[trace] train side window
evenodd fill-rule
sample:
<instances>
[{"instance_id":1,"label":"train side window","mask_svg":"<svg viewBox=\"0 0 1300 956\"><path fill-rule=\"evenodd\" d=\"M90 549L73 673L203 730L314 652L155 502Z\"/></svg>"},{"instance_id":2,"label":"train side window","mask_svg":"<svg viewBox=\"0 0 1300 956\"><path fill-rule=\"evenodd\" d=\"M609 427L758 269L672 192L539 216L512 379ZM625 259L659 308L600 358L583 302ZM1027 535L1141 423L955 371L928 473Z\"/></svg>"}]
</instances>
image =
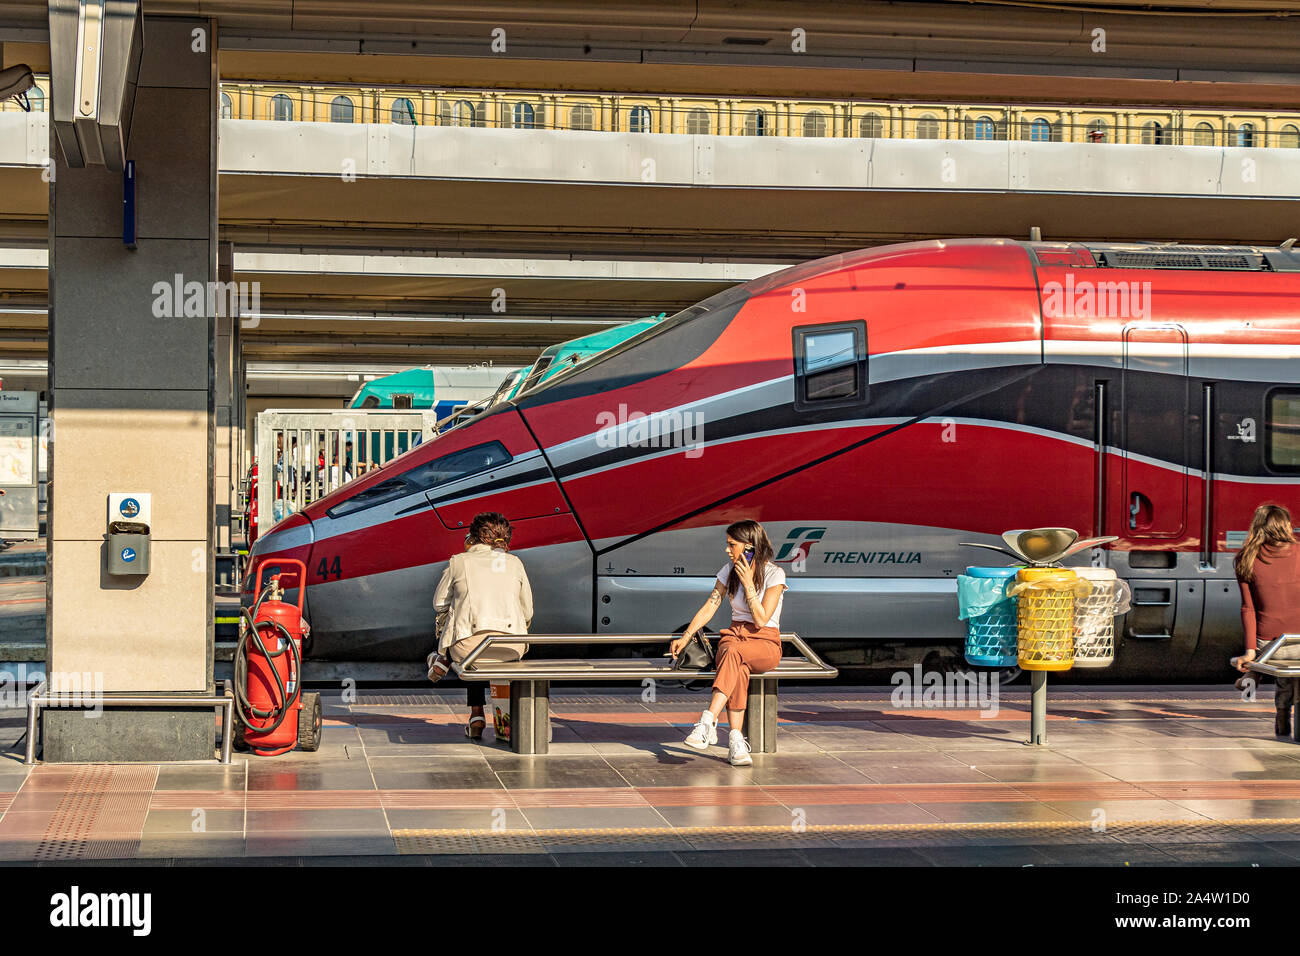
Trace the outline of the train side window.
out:
<instances>
[{"instance_id":1,"label":"train side window","mask_svg":"<svg viewBox=\"0 0 1300 956\"><path fill-rule=\"evenodd\" d=\"M1277 389L1269 394L1266 401L1265 441L1266 461L1270 470L1282 473L1300 473L1300 390L1288 389Z\"/></svg>"},{"instance_id":2,"label":"train side window","mask_svg":"<svg viewBox=\"0 0 1300 956\"><path fill-rule=\"evenodd\" d=\"M868 399L866 324L862 321L794 328L795 409L803 411L862 404Z\"/></svg>"}]
</instances>

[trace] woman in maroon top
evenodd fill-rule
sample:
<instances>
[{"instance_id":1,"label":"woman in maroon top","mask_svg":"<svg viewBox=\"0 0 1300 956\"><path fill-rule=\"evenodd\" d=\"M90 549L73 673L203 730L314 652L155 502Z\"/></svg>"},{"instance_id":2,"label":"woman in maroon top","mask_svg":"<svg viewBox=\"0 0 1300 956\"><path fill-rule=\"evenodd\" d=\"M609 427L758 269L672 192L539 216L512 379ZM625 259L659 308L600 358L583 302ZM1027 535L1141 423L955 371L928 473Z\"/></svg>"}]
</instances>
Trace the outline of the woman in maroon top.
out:
<instances>
[{"instance_id":1,"label":"woman in maroon top","mask_svg":"<svg viewBox=\"0 0 1300 956\"><path fill-rule=\"evenodd\" d=\"M1296 547L1291 516L1286 508L1276 505L1261 505L1255 512L1247 539L1234 562L1242 596L1242 620L1245 637L1245 653L1230 662L1244 672L1247 663L1266 650L1270 643L1284 634L1300 634L1300 547ZM1275 731L1278 735L1291 735L1291 708L1296 702L1297 678L1278 678L1275 699L1276 714ZM1300 661L1300 644L1279 648L1270 661Z\"/></svg>"}]
</instances>

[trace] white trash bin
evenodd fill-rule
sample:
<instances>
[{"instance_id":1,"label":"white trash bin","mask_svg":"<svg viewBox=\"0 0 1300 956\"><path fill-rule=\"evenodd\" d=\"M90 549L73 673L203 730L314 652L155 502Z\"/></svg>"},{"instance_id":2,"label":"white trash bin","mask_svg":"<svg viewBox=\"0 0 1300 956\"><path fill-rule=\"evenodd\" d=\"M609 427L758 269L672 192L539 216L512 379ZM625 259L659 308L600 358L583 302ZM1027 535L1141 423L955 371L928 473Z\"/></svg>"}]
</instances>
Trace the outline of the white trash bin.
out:
<instances>
[{"instance_id":1,"label":"white trash bin","mask_svg":"<svg viewBox=\"0 0 1300 956\"><path fill-rule=\"evenodd\" d=\"M1130 593L1127 582L1119 580L1114 569L1108 568L1081 567L1074 569L1080 578L1088 580L1093 586L1091 593L1075 599L1075 649L1074 668L1106 667L1113 662L1115 653L1115 617L1128 611Z\"/></svg>"}]
</instances>

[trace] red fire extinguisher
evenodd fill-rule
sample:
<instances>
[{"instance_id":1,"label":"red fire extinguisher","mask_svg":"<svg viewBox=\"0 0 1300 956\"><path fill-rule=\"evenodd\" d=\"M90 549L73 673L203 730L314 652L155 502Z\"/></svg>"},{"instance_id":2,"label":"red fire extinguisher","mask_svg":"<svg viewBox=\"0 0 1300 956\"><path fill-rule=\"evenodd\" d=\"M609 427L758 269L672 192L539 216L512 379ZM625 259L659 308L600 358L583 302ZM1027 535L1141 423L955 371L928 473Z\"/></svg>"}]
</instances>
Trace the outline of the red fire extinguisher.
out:
<instances>
[{"instance_id":1,"label":"red fire extinguisher","mask_svg":"<svg viewBox=\"0 0 1300 956\"><path fill-rule=\"evenodd\" d=\"M233 661L236 721L234 743L244 745L257 755L270 756L286 753L297 745L306 751L317 751L321 740L322 710L319 695L301 693L302 646L311 632L302 612L305 593L306 567L302 560L277 558L260 561L253 575L254 591L258 595L252 608L241 608L240 636ZM283 602L282 577L297 575L298 601L296 605ZM268 585L262 590L262 571L269 565L296 565L299 570L273 574Z\"/></svg>"}]
</instances>

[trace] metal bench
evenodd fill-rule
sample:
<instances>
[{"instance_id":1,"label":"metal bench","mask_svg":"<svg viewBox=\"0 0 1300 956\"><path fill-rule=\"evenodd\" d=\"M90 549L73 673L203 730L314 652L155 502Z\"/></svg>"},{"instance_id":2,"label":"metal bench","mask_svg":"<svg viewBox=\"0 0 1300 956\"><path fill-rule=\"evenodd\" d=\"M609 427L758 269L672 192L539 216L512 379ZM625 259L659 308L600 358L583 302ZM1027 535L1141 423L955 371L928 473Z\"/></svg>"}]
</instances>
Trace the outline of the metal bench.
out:
<instances>
[{"instance_id":1,"label":"metal bench","mask_svg":"<svg viewBox=\"0 0 1300 956\"><path fill-rule=\"evenodd\" d=\"M1283 646L1300 644L1300 634L1284 634L1270 644L1269 648L1257 659L1246 664L1247 670L1280 678L1300 678L1300 660L1285 661L1273 665L1269 659ZM1292 719L1292 737L1300 742L1300 720ZM1295 714L1294 718L1300 718L1300 714Z\"/></svg>"},{"instance_id":2,"label":"metal bench","mask_svg":"<svg viewBox=\"0 0 1300 956\"><path fill-rule=\"evenodd\" d=\"M493 644L524 641L530 645L647 644L657 635L634 634L612 635L532 635L491 635L452 670L463 680L510 682L512 751L522 754L544 754L549 751L550 723L549 688L551 680L605 682L632 680L713 680L715 670L675 670L669 657L565 660L525 659L507 662L480 660ZM801 657L784 656L776 668L751 677L744 731L754 753L775 753L777 748L777 684L780 679L829 679L838 675L837 669L826 664L795 632L781 633L781 640L795 649Z\"/></svg>"}]
</instances>

